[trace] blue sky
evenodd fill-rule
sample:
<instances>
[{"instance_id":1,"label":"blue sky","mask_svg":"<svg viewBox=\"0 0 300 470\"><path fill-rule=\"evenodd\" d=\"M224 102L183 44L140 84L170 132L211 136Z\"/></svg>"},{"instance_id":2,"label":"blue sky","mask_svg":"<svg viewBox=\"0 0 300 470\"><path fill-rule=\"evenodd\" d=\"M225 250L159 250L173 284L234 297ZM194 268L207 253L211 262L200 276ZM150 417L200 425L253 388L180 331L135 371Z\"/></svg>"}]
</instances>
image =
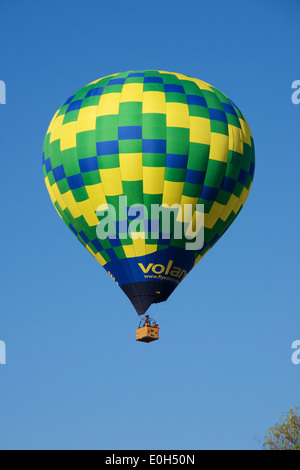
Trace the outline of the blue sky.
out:
<instances>
[{"instance_id":1,"label":"blue sky","mask_svg":"<svg viewBox=\"0 0 300 470\"><path fill-rule=\"evenodd\" d=\"M256 449L255 436L261 436L286 410L299 404L300 367L291 363L291 343L300 338L299 317L299 132L300 106L291 104L292 82L300 78L297 48L299 41L299 4L297 0L241 3L237 0L203 2L199 0L173 0L90 2L55 0L48 2L3 0L1 4L1 50L0 77L7 85L7 104L0 106L1 191L2 211L0 337L7 345L7 366L0 365L0 449ZM133 339L138 318L130 303L106 273L82 247L60 220L53 208L43 181L41 158L43 140L52 115L65 99L82 86L105 75L134 69L153 69L173 71L199 78L217 87L237 103L249 122L256 146L256 172L253 187L245 208L227 233L189 275L160 311L161 341L150 345L136 343Z\"/></svg>"}]
</instances>

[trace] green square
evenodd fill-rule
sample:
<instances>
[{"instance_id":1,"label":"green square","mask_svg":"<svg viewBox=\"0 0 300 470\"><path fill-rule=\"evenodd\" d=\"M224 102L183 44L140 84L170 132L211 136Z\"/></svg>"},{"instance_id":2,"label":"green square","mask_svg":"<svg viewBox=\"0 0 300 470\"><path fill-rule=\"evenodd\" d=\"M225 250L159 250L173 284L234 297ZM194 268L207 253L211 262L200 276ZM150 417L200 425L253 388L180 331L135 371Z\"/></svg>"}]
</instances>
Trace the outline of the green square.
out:
<instances>
[{"instance_id":1,"label":"green square","mask_svg":"<svg viewBox=\"0 0 300 470\"><path fill-rule=\"evenodd\" d=\"M151 213L151 206L154 205L161 205L163 196L162 194L148 194L144 193L144 204L147 208L149 212L149 217Z\"/></svg>"},{"instance_id":2,"label":"green square","mask_svg":"<svg viewBox=\"0 0 300 470\"><path fill-rule=\"evenodd\" d=\"M237 198L239 198L244 188L244 185L242 184L238 181L237 180L233 193Z\"/></svg>"},{"instance_id":3,"label":"green square","mask_svg":"<svg viewBox=\"0 0 300 470\"><path fill-rule=\"evenodd\" d=\"M134 139L130 140L120 140L119 143L119 153L142 153L142 139Z\"/></svg>"},{"instance_id":4,"label":"green square","mask_svg":"<svg viewBox=\"0 0 300 470\"><path fill-rule=\"evenodd\" d=\"M47 176L48 176L48 181L49 179L50 186L53 186L56 182L54 178L53 171L50 171Z\"/></svg>"},{"instance_id":5,"label":"green square","mask_svg":"<svg viewBox=\"0 0 300 470\"><path fill-rule=\"evenodd\" d=\"M212 91L206 90L202 90L203 95L206 101L207 105L208 108L220 110L224 112L224 109L217 95Z\"/></svg>"},{"instance_id":6,"label":"green square","mask_svg":"<svg viewBox=\"0 0 300 470\"><path fill-rule=\"evenodd\" d=\"M241 119L245 121L245 119L243 115L240 110L236 107L234 105L234 109L239 119Z\"/></svg>"},{"instance_id":7,"label":"green square","mask_svg":"<svg viewBox=\"0 0 300 470\"><path fill-rule=\"evenodd\" d=\"M118 168L120 167L119 156L118 154L113 154L115 155L104 155L98 156L98 161L99 169L109 169Z\"/></svg>"},{"instance_id":8,"label":"green square","mask_svg":"<svg viewBox=\"0 0 300 470\"><path fill-rule=\"evenodd\" d=\"M126 84L130 84L132 83L134 84L139 83L143 83L144 81L144 77L128 77L126 80Z\"/></svg>"},{"instance_id":9,"label":"green square","mask_svg":"<svg viewBox=\"0 0 300 470\"><path fill-rule=\"evenodd\" d=\"M66 177L68 177L76 175L80 173L81 171L79 166L78 159L77 149L75 148L70 148L72 149L68 149L61 151L61 160L62 160L65 173Z\"/></svg>"},{"instance_id":10,"label":"green square","mask_svg":"<svg viewBox=\"0 0 300 470\"><path fill-rule=\"evenodd\" d=\"M160 83L144 83L143 90L145 92L163 92L164 94L164 85Z\"/></svg>"},{"instance_id":11,"label":"green square","mask_svg":"<svg viewBox=\"0 0 300 470\"><path fill-rule=\"evenodd\" d=\"M85 186L88 186L100 183L101 182L100 177L99 171L97 170L94 171L82 173L82 175Z\"/></svg>"},{"instance_id":12,"label":"green square","mask_svg":"<svg viewBox=\"0 0 300 470\"><path fill-rule=\"evenodd\" d=\"M120 200L120 196L118 195L116 196L106 196L107 205L108 204L113 205L116 211L116 215L118 215L119 209Z\"/></svg>"},{"instance_id":13,"label":"green square","mask_svg":"<svg viewBox=\"0 0 300 470\"><path fill-rule=\"evenodd\" d=\"M202 204L204 205L205 213L206 214L208 214L210 211L214 203L214 201L210 201L203 199L200 197L198 201L198 204Z\"/></svg>"},{"instance_id":14,"label":"green square","mask_svg":"<svg viewBox=\"0 0 300 470\"><path fill-rule=\"evenodd\" d=\"M68 109L69 104L65 105L63 105L60 109L56 117L58 117L65 114L67 109Z\"/></svg>"},{"instance_id":15,"label":"green square","mask_svg":"<svg viewBox=\"0 0 300 470\"><path fill-rule=\"evenodd\" d=\"M93 84L93 88L105 87L108 82L113 78L116 78L112 76L108 76L106 77L105 77L101 79L99 79L99 81Z\"/></svg>"},{"instance_id":16,"label":"green square","mask_svg":"<svg viewBox=\"0 0 300 470\"><path fill-rule=\"evenodd\" d=\"M203 97L203 94L196 83L192 81L188 80L181 80L180 84L183 86L184 90L186 95L192 95L199 96Z\"/></svg>"},{"instance_id":17,"label":"green square","mask_svg":"<svg viewBox=\"0 0 300 470\"><path fill-rule=\"evenodd\" d=\"M166 103L182 103L187 104L187 99L185 94L181 93L171 92L166 92L165 95Z\"/></svg>"},{"instance_id":18,"label":"green square","mask_svg":"<svg viewBox=\"0 0 300 470\"><path fill-rule=\"evenodd\" d=\"M189 148L189 153L188 164L187 168L193 170L202 171L206 171L208 159L209 159L210 150L210 146L206 144L194 143L190 143Z\"/></svg>"},{"instance_id":19,"label":"green square","mask_svg":"<svg viewBox=\"0 0 300 470\"><path fill-rule=\"evenodd\" d=\"M96 237L97 239L96 229L96 225L95 227L91 227L89 226L84 218L82 218L81 223L81 231L83 231L89 240L94 240Z\"/></svg>"},{"instance_id":20,"label":"green square","mask_svg":"<svg viewBox=\"0 0 300 470\"><path fill-rule=\"evenodd\" d=\"M252 162L254 163L254 152L253 147L251 147L246 143L244 143L244 148L242 162L242 168L249 172L250 171L250 167Z\"/></svg>"},{"instance_id":21,"label":"green square","mask_svg":"<svg viewBox=\"0 0 300 470\"><path fill-rule=\"evenodd\" d=\"M127 202L128 206L131 206L135 204L143 204L143 181L122 181L123 191L124 195L128 196L127 197Z\"/></svg>"},{"instance_id":22,"label":"green square","mask_svg":"<svg viewBox=\"0 0 300 470\"><path fill-rule=\"evenodd\" d=\"M111 141L118 140L118 115L109 115L107 116L101 116L97 117L96 122L96 141L99 142Z\"/></svg>"},{"instance_id":23,"label":"green square","mask_svg":"<svg viewBox=\"0 0 300 470\"><path fill-rule=\"evenodd\" d=\"M248 174L245 184L246 189L249 190L250 187L253 180L253 178L249 175Z\"/></svg>"},{"instance_id":24,"label":"green square","mask_svg":"<svg viewBox=\"0 0 300 470\"><path fill-rule=\"evenodd\" d=\"M168 168L167 166L165 173L165 179L166 181L175 182L183 182L185 181L186 173L186 169Z\"/></svg>"},{"instance_id":25,"label":"green square","mask_svg":"<svg viewBox=\"0 0 300 470\"><path fill-rule=\"evenodd\" d=\"M183 193L184 196L195 198L199 198L203 185L200 185L189 183L186 182L184 186Z\"/></svg>"},{"instance_id":26,"label":"green square","mask_svg":"<svg viewBox=\"0 0 300 470\"><path fill-rule=\"evenodd\" d=\"M143 166L146 167L165 167L166 161L166 155L164 154L144 153L143 156Z\"/></svg>"},{"instance_id":27,"label":"green square","mask_svg":"<svg viewBox=\"0 0 300 470\"><path fill-rule=\"evenodd\" d=\"M72 223L76 221L75 220L67 207L66 207L64 211L64 216L67 221L67 226L72 220Z\"/></svg>"},{"instance_id":28,"label":"green square","mask_svg":"<svg viewBox=\"0 0 300 470\"><path fill-rule=\"evenodd\" d=\"M161 73L159 71L155 70L146 70L145 73L145 77L160 77L161 79Z\"/></svg>"},{"instance_id":29,"label":"green square","mask_svg":"<svg viewBox=\"0 0 300 470\"><path fill-rule=\"evenodd\" d=\"M71 111L65 114L63 121L63 125L68 123L77 121L78 119L79 112L80 110L78 108L77 110Z\"/></svg>"},{"instance_id":30,"label":"green square","mask_svg":"<svg viewBox=\"0 0 300 470\"><path fill-rule=\"evenodd\" d=\"M88 131L77 133L76 137L77 151L79 160L80 159L93 157L97 155L97 151L95 137L95 132L93 129L92 131Z\"/></svg>"},{"instance_id":31,"label":"green square","mask_svg":"<svg viewBox=\"0 0 300 470\"><path fill-rule=\"evenodd\" d=\"M57 186L59 190L59 191L62 195L67 192L71 190L70 189L67 179L65 178L57 182Z\"/></svg>"},{"instance_id":32,"label":"green square","mask_svg":"<svg viewBox=\"0 0 300 470\"><path fill-rule=\"evenodd\" d=\"M72 193L76 202L81 202L87 200L89 197L85 188L86 187L80 187L82 188L74 189L73 188Z\"/></svg>"},{"instance_id":33,"label":"green square","mask_svg":"<svg viewBox=\"0 0 300 470\"><path fill-rule=\"evenodd\" d=\"M216 202L225 206L226 206L232 194L224 190L220 189L218 192L216 199Z\"/></svg>"},{"instance_id":34,"label":"green square","mask_svg":"<svg viewBox=\"0 0 300 470\"><path fill-rule=\"evenodd\" d=\"M121 126L141 126L142 124L142 103L140 102L126 102L124 103L120 103L118 121L118 125Z\"/></svg>"},{"instance_id":35,"label":"green square","mask_svg":"<svg viewBox=\"0 0 300 470\"><path fill-rule=\"evenodd\" d=\"M207 167L205 179L205 185L210 187L213 188L219 188L222 184L226 171L227 164L223 162L211 159L210 159Z\"/></svg>"},{"instance_id":36,"label":"green square","mask_svg":"<svg viewBox=\"0 0 300 470\"><path fill-rule=\"evenodd\" d=\"M143 128L142 129L143 139L157 139L166 140L166 114L150 113L144 113L142 117Z\"/></svg>"},{"instance_id":37,"label":"green square","mask_svg":"<svg viewBox=\"0 0 300 470\"><path fill-rule=\"evenodd\" d=\"M133 243L131 238L129 234L125 235L127 234L121 234L122 238L120 240L122 244L122 246L133 246Z\"/></svg>"},{"instance_id":38,"label":"green square","mask_svg":"<svg viewBox=\"0 0 300 470\"><path fill-rule=\"evenodd\" d=\"M215 88L216 87L211 86L211 87L213 91L214 92L221 103L231 104L228 99L222 92Z\"/></svg>"},{"instance_id":39,"label":"green square","mask_svg":"<svg viewBox=\"0 0 300 470\"><path fill-rule=\"evenodd\" d=\"M161 71L160 76L163 80L164 84L179 84L180 82L180 81L176 75L166 72L162 72Z\"/></svg>"},{"instance_id":40,"label":"green square","mask_svg":"<svg viewBox=\"0 0 300 470\"><path fill-rule=\"evenodd\" d=\"M104 88L103 93L103 95L113 93L121 93L123 88L123 84L114 84L112 85L108 85ZM120 77L113 77L111 78L112 80L118 78Z\"/></svg>"},{"instance_id":41,"label":"green square","mask_svg":"<svg viewBox=\"0 0 300 470\"><path fill-rule=\"evenodd\" d=\"M62 163L62 157L60 149L60 140L56 140L50 144L48 151L48 158L49 156L51 160L51 164L53 168L60 166Z\"/></svg>"},{"instance_id":42,"label":"green square","mask_svg":"<svg viewBox=\"0 0 300 470\"><path fill-rule=\"evenodd\" d=\"M207 107L196 105L189 105L189 115L195 117L200 117L208 119L210 119L209 111Z\"/></svg>"},{"instance_id":43,"label":"green square","mask_svg":"<svg viewBox=\"0 0 300 470\"><path fill-rule=\"evenodd\" d=\"M228 128L228 124L221 121L213 120L211 120L211 132L214 133L222 134L228 136L229 134Z\"/></svg>"},{"instance_id":44,"label":"green square","mask_svg":"<svg viewBox=\"0 0 300 470\"><path fill-rule=\"evenodd\" d=\"M118 259L122 259L126 258L125 252L124 251L122 247L123 246L118 246L120 247L114 247L114 251Z\"/></svg>"},{"instance_id":45,"label":"green square","mask_svg":"<svg viewBox=\"0 0 300 470\"><path fill-rule=\"evenodd\" d=\"M173 127L167 127L167 153L174 154L185 155L189 155L189 129L185 128Z\"/></svg>"},{"instance_id":46,"label":"green square","mask_svg":"<svg viewBox=\"0 0 300 470\"><path fill-rule=\"evenodd\" d=\"M176 239L172 238L170 245L170 246L180 248L186 249L185 248L186 241L183 239L179 240L181 239Z\"/></svg>"},{"instance_id":47,"label":"green square","mask_svg":"<svg viewBox=\"0 0 300 470\"><path fill-rule=\"evenodd\" d=\"M238 118L235 116L229 113L226 113L227 120L229 125L232 125L238 128L241 128L240 122Z\"/></svg>"},{"instance_id":48,"label":"green square","mask_svg":"<svg viewBox=\"0 0 300 470\"><path fill-rule=\"evenodd\" d=\"M80 109L92 106L98 106L100 101L101 96L99 95L93 95L95 96L90 96L84 99L82 104Z\"/></svg>"},{"instance_id":49,"label":"green square","mask_svg":"<svg viewBox=\"0 0 300 470\"><path fill-rule=\"evenodd\" d=\"M227 165L226 172L226 176L232 179L237 180L238 180L239 175L240 171L240 167L231 163L228 162Z\"/></svg>"},{"instance_id":50,"label":"green square","mask_svg":"<svg viewBox=\"0 0 300 470\"><path fill-rule=\"evenodd\" d=\"M228 158L228 163L230 163L239 167L240 169L242 161L242 156L240 153L230 150L229 149Z\"/></svg>"}]
</instances>

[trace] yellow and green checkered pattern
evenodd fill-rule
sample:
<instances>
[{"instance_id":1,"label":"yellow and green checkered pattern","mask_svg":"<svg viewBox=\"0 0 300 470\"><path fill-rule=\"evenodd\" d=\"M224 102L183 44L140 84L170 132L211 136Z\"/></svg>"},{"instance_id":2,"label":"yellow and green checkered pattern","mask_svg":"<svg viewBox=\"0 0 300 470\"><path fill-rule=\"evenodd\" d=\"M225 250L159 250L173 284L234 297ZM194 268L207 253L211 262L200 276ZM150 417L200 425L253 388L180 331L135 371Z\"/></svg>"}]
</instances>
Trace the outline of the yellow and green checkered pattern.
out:
<instances>
[{"instance_id":1,"label":"yellow and green checkered pattern","mask_svg":"<svg viewBox=\"0 0 300 470\"><path fill-rule=\"evenodd\" d=\"M141 205L151 210L152 204L167 205L203 204L205 208L205 242L203 248L193 253L195 264L216 243L236 217L247 199L254 176L254 144L248 124L240 111L233 102L217 89L200 80L179 74L160 71L131 71L102 78L82 88L68 99L55 114L45 138L43 156L43 168L46 184L53 203L62 219L91 254L104 266L112 261L145 256L171 247L184 249L186 239L176 240L172 234L167 240L158 221L158 236L155 240L148 236L145 222L145 236L120 237L101 240L97 238L96 230L99 220L96 214L98 206L110 204L115 206L117 213L117 234L121 234L130 221L130 217L122 221L118 212L119 196L125 195L128 199L128 206ZM195 209L193 220L198 216Z\"/></svg>"}]
</instances>

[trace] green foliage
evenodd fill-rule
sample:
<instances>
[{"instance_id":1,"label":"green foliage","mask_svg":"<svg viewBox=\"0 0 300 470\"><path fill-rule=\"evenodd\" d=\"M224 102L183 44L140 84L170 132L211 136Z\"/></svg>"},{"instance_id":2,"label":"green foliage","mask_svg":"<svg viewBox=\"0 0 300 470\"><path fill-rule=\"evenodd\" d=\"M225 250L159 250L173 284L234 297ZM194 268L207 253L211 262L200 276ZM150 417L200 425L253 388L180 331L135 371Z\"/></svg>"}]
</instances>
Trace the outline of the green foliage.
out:
<instances>
[{"instance_id":1,"label":"green foliage","mask_svg":"<svg viewBox=\"0 0 300 470\"><path fill-rule=\"evenodd\" d=\"M286 415L282 416L277 424L266 432L265 439L263 443L263 450L300 450L300 416L298 408L294 408L289 411Z\"/></svg>"}]
</instances>

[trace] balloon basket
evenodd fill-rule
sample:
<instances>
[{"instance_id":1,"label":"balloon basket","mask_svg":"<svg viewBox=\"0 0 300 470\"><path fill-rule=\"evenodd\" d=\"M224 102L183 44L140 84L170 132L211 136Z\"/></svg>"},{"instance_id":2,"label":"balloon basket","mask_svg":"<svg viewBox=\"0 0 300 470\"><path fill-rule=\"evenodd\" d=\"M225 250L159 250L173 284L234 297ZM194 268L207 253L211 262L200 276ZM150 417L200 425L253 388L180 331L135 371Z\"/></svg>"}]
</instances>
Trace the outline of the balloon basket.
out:
<instances>
[{"instance_id":1,"label":"balloon basket","mask_svg":"<svg viewBox=\"0 0 300 470\"><path fill-rule=\"evenodd\" d=\"M145 327L138 328L136 331L136 341L147 343L154 342L152 341L157 341L159 338L159 328L157 327L143 326Z\"/></svg>"}]
</instances>

